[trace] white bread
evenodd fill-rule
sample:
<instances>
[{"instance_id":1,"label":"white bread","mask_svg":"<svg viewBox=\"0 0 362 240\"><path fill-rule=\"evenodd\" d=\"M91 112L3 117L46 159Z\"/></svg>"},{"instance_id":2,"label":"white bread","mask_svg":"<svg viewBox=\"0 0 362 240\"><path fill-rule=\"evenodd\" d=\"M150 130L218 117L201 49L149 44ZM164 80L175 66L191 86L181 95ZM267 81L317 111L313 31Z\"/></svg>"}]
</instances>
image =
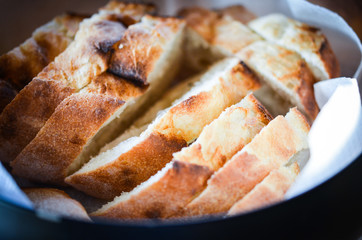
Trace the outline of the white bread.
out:
<instances>
[{"instance_id":1,"label":"white bread","mask_svg":"<svg viewBox=\"0 0 362 240\"><path fill-rule=\"evenodd\" d=\"M266 39L296 52L300 54L307 63L317 80L322 80L339 77L340 73L339 64L327 39L319 29L289 18L281 14L269 14L271 15L264 16L249 22L249 27Z\"/></svg>"},{"instance_id":2,"label":"white bread","mask_svg":"<svg viewBox=\"0 0 362 240\"><path fill-rule=\"evenodd\" d=\"M142 132L146 130L149 124L156 118L158 113L162 110L167 108L171 106L173 102L179 98L193 87L196 82L200 80L203 74L201 73L191 77L185 80L168 90L166 92L162 97L162 98L152 105L142 116L135 120L129 128L114 140L108 144L101 148L100 152L104 152L111 149L116 146L121 142L127 140L127 139L135 136L139 136Z\"/></svg>"},{"instance_id":3,"label":"white bread","mask_svg":"<svg viewBox=\"0 0 362 240\"><path fill-rule=\"evenodd\" d=\"M74 218L80 220L91 221L86 211L82 205L77 201L71 198L64 192L60 190L51 188L26 188L22 189L27 196L32 202L35 209L69 218Z\"/></svg>"},{"instance_id":4,"label":"white bread","mask_svg":"<svg viewBox=\"0 0 362 240\"><path fill-rule=\"evenodd\" d=\"M258 41L249 45L236 54L239 57L249 65L261 79L277 92L281 96L287 101L289 101L305 114L312 123L319 111L319 109L314 97L314 91L313 84L315 83L315 79L303 59L296 53L280 46L264 41Z\"/></svg>"},{"instance_id":5,"label":"white bread","mask_svg":"<svg viewBox=\"0 0 362 240\"><path fill-rule=\"evenodd\" d=\"M290 158L299 151L308 147L307 140L307 135L309 131L309 126L303 115L294 108L285 117L279 116L270 122L253 140L234 156L208 180L206 189L201 194L185 207L184 211L180 211L176 216L193 216L197 215L223 213L229 210L233 204L243 197L268 175L270 171L274 170L287 163Z\"/></svg>"},{"instance_id":6,"label":"white bread","mask_svg":"<svg viewBox=\"0 0 362 240\"><path fill-rule=\"evenodd\" d=\"M118 219L131 219L154 218L165 218L170 214L177 212L199 192L206 186L207 179L211 176L212 172L209 168L203 166L175 160L168 164L156 174L141 184L130 192L125 192L121 195L91 214L92 217L98 217Z\"/></svg>"},{"instance_id":7,"label":"white bread","mask_svg":"<svg viewBox=\"0 0 362 240\"><path fill-rule=\"evenodd\" d=\"M92 214L93 216L122 219L133 218L166 218L180 211L188 203L200 193L206 186L206 182L213 172L221 166L245 145L249 143L254 136L271 120L271 117L259 102L250 94L239 103L228 108L216 119L206 126L205 126L197 140L190 146L181 150L173 155L174 160L156 174L130 192L124 193Z\"/></svg>"},{"instance_id":8,"label":"white bread","mask_svg":"<svg viewBox=\"0 0 362 240\"><path fill-rule=\"evenodd\" d=\"M105 144L113 139L128 126L145 106L152 103L169 85L178 69L181 52L181 46L183 37L184 21L173 18L164 18L145 16L139 23L132 25L127 29L122 37L113 47L118 50L113 53L110 59L110 66L106 72L91 80L89 84L77 93L71 95L60 104L37 135L24 149L11 164L14 174L44 183L64 184L64 178L77 170L94 155L98 153L99 149ZM124 80L118 76L122 74L126 75Z\"/></svg>"},{"instance_id":9,"label":"white bread","mask_svg":"<svg viewBox=\"0 0 362 240\"><path fill-rule=\"evenodd\" d=\"M236 58L223 60L203 75L193 88L173 103L173 106L159 113L157 117L140 136L130 138L120 143L112 149L102 153L94 158L77 172L66 179L67 183L88 194L100 198L111 199L125 191L129 191L150 177L172 160L172 154L193 141L198 137L203 128L219 115L225 108L240 101L248 92L259 88L259 81L246 65L242 63ZM215 69L223 69L215 72Z\"/></svg>"},{"instance_id":10,"label":"white bread","mask_svg":"<svg viewBox=\"0 0 362 240\"><path fill-rule=\"evenodd\" d=\"M188 26L186 37L185 56L186 60L194 69L202 69L207 65L227 56L231 56L250 43L262 39L242 23L254 18L254 15L241 6L231 6L218 12L199 7L192 7L183 9L178 12L178 16L185 18Z\"/></svg>"},{"instance_id":11,"label":"white bread","mask_svg":"<svg viewBox=\"0 0 362 240\"><path fill-rule=\"evenodd\" d=\"M93 79L101 74L108 69L111 56L116 49L112 49L113 45L122 38L125 30L121 21L122 19L116 13L112 14L108 12L101 12L82 22L73 42L69 45L67 49L58 56L29 83L14 99L4 110L0 116L0 159L7 163L15 159L15 158L36 135L48 119L53 113L56 107L67 97L87 86Z\"/></svg>"},{"instance_id":12,"label":"white bread","mask_svg":"<svg viewBox=\"0 0 362 240\"><path fill-rule=\"evenodd\" d=\"M214 11L216 11L219 15L231 18L244 24L246 24L257 17L257 16L248 9L241 5L235 4L237 5L231 5L227 7L219 9L215 9Z\"/></svg>"},{"instance_id":13,"label":"white bread","mask_svg":"<svg viewBox=\"0 0 362 240\"><path fill-rule=\"evenodd\" d=\"M263 181L256 185L253 190L252 190L241 199L232 206L227 215L234 215L242 213L253 210L259 208L268 206L276 203L283 200L285 194L289 188L292 184L299 173L299 167L296 162L288 166L283 166L278 169L271 171L268 176L263 179Z\"/></svg>"},{"instance_id":14,"label":"white bread","mask_svg":"<svg viewBox=\"0 0 362 240\"><path fill-rule=\"evenodd\" d=\"M191 145L174 154L173 158L181 161L206 166L215 172L221 167L234 155L253 139L256 134L272 120L272 117L260 102L251 94L249 94L240 102L228 108L215 120L204 128L197 140Z\"/></svg>"}]
</instances>

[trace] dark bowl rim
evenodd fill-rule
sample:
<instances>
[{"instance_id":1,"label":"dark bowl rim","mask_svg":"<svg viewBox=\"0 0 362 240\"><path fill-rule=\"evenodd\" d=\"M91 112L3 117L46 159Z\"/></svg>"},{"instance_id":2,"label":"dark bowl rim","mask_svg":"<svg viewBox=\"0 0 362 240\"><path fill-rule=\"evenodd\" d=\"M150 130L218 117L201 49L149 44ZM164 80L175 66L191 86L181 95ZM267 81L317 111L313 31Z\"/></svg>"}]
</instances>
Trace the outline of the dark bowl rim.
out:
<instances>
[{"instance_id":1,"label":"dark bowl rim","mask_svg":"<svg viewBox=\"0 0 362 240\"><path fill-rule=\"evenodd\" d=\"M90 222L64 217L52 214L40 215L34 210L10 202L0 197L0 202L4 205L23 212L24 213L32 215L46 221L52 221L60 224L63 222L79 224L85 224L89 226L96 224L105 227L143 228L147 228L160 229L174 227L188 227L192 225L198 225L215 223L216 224L220 222L231 221L250 218L251 216L260 215L268 211L273 211L277 209L281 209L288 204L294 204L303 200L306 196L314 193L329 184L339 176L346 172L359 162L362 162L362 152L357 157L337 173L318 185L290 199L286 200L264 207L244 213L226 217L221 215L218 215L188 219L184 221L180 220L169 220L165 221L157 220L144 220L124 221L100 219L94 219Z\"/></svg>"}]
</instances>

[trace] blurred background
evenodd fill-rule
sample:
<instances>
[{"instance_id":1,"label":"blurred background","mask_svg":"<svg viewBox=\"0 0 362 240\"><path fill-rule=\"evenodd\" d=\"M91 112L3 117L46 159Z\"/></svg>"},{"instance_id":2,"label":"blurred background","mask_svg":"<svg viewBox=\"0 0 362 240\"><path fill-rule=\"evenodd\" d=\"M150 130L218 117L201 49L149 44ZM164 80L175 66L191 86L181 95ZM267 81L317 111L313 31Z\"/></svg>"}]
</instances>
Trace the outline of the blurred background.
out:
<instances>
[{"instance_id":1,"label":"blurred background","mask_svg":"<svg viewBox=\"0 0 362 240\"><path fill-rule=\"evenodd\" d=\"M362 37L362 1L360 0L310 0L308 1L321 6L322 6L331 10L337 13L345 19L354 30L357 34L359 37L361 41Z\"/></svg>"},{"instance_id":2,"label":"blurred background","mask_svg":"<svg viewBox=\"0 0 362 240\"><path fill-rule=\"evenodd\" d=\"M1 36L0 39L0 54L7 52L21 43L30 36L34 29L51 20L54 16L62 13L65 11L71 11L79 13L91 13L96 12L99 7L105 5L109 0L65 0L61 1L55 0L46 1L40 0L0 0L0 10L1 8L0 23ZM362 38L362 0L308 0L311 2L328 8L342 16L350 25L358 35L361 40ZM18 15L22 16L22 19L17 18ZM8 36L13 36L10 38L6 37Z\"/></svg>"}]
</instances>

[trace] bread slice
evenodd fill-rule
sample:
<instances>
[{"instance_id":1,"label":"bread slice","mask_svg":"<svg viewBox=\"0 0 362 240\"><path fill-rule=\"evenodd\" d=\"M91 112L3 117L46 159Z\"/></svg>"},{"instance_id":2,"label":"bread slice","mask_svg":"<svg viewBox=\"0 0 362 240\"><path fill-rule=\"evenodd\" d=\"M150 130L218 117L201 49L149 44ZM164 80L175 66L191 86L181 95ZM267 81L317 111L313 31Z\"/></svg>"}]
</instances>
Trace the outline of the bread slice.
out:
<instances>
[{"instance_id":1,"label":"bread slice","mask_svg":"<svg viewBox=\"0 0 362 240\"><path fill-rule=\"evenodd\" d=\"M58 55L66 49L68 45L72 42L77 31L80 23L85 17L80 15L72 14L64 14L54 18L52 21L40 27L34 31L31 38L27 39L24 43L5 54L0 57L0 78L10 83L18 92L25 86L47 65Z\"/></svg>"},{"instance_id":2,"label":"bread slice","mask_svg":"<svg viewBox=\"0 0 362 240\"><path fill-rule=\"evenodd\" d=\"M285 117L279 116L270 122L253 140L234 156L208 180L206 189L201 194L185 207L184 211L175 216L193 216L207 214L223 213L227 211L240 199L253 189L255 185L262 181L272 170L277 169L282 165L286 164L291 157L299 151L308 147L307 142L307 135L309 130L309 126L303 115L294 108Z\"/></svg>"},{"instance_id":3,"label":"bread slice","mask_svg":"<svg viewBox=\"0 0 362 240\"><path fill-rule=\"evenodd\" d=\"M25 86L48 64L58 55L65 50L68 45L72 42L77 31L80 23L85 17L80 15L72 14L65 14L55 18L50 22L35 30L31 38L27 39L24 43L5 54L0 57L0 81L5 83L0 85L0 103L0 113L14 98L18 92Z\"/></svg>"},{"instance_id":4,"label":"bread slice","mask_svg":"<svg viewBox=\"0 0 362 240\"><path fill-rule=\"evenodd\" d=\"M256 134L272 120L272 117L260 102L251 94L249 94L239 103L232 106L227 109L215 120L204 128L197 140L190 146L181 150L173 155L174 159L190 163L206 166L215 172L221 167L234 155L253 139Z\"/></svg>"},{"instance_id":5,"label":"bread slice","mask_svg":"<svg viewBox=\"0 0 362 240\"><path fill-rule=\"evenodd\" d=\"M173 18L164 18L145 16L140 22L129 27L121 40L115 44L118 51L113 54L121 53L125 56L122 60L121 55L117 55L116 60L110 59L111 65L118 61L119 66L129 66L128 71L133 72L138 80L132 81L123 79L109 72L111 67L106 72L95 78L85 87L77 93L70 96L61 103L37 135L24 149L11 164L14 174L36 181L57 184L64 184L64 178L78 170L92 155L96 155L101 147L112 140L128 126L145 106L149 104L169 86L178 68L183 36L184 21ZM140 79L145 86L138 86ZM128 59L131 55L133 59Z\"/></svg>"},{"instance_id":6,"label":"bread slice","mask_svg":"<svg viewBox=\"0 0 362 240\"><path fill-rule=\"evenodd\" d=\"M269 122L271 118L267 112L259 102L250 94L239 103L228 108L216 119L204 128L198 138L191 146L184 148L179 152L173 154L173 161L155 175L137 187L132 191L121 195L91 215L95 216L122 219L129 218L165 218L178 212L188 203L200 193L206 186L206 182L213 172L221 166L246 144Z\"/></svg>"},{"instance_id":7,"label":"bread slice","mask_svg":"<svg viewBox=\"0 0 362 240\"><path fill-rule=\"evenodd\" d=\"M133 122L131 126L114 140L108 144L101 148L100 152L104 152L113 148L121 142L126 140L132 137L139 136L142 132L146 130L149 124L156 118L158 113L162 110L167 108L171 106L174 101L179 98L193 87L195 83L201 79L203 73L192 76L185 80L168 90L166 92L161 98L146 111L143 115Z\"/></svg>"},{"instance_id":8,"label":"bread slice","mask_svg":"<svg viewBox=\"0 0 362 240\"><path fill-rule=\"evenodd\" d=\"M291 50L295 51L300 54L307 63L317 80L322 80L339 77L340 75L340 68L336 57L327 39L319 29L300 22L289 18L281 14L271 14L254 20L249 23L249 27L269 41L273 42Z\"/></svg>"},{"instance_id":9,"label":"bread slice","mask_svg":"<svg viewBox=\"0 0 362 240\"><path fill-rule=\"evenodd\" d=\"M285 194L289 188L292 184L299 173L299 167L296 162L289 166L282 166L281 168L271 171L267 177L261 182L254 187L254 189L247 194L240 200L234 204L228 212L228 215L234 215L242 213L266 206L271 205L283 200Z\"/></svg>"},{"instance_id":10,"label":"bread slice","mask_svg":"<svg viewBox=\"0 0 362 240\"><path fill-rule=\"evenodd\" d=\"M118 144L111 149L102 153L94 158L77 172L66 179L67 183L88 194L100 198L111 199L125 191L129 191L141 183L145 181L172 160L172 154L193 141L198 137L203 128L219 115L225 108L239 101L249 92L259 87L259 81L250 70L236 58L230 58L222 61L205 73L192 89L186 93L169 108L159 113L157 117L140 136L130 138ZM215 68L224 70L215 72Z\"/></svg>"},{"instance_id":11,"label":"bread slice","mask_svg":"<svg viewBox=\"0 0 362 240\"><path fill-rule=\"evenodd\" d=\"M106 145L101 149L101 152L104 152L113 148L122 142L132 137L139 136L142 132L146 130L148 126L157 116L163 110L171 107L173 102L181 97L193 87L202 79L206 79L211 78L220 71L224 70L224 65L221 61L220 64L215 64L209 67L208 69L181 82L167 91L160 100L159 100L153 105L140 117L123 133L117 137L118 138Z\"/></svg>"},{"instance_id":12,"label":"bread slice","mask_svg":"<svg viewBox=\"0 0 362 240\"><path fill-rule=\"evenodd\" d=\"M255 14L250 11L245 7L241 5L230 5L230 6L220 9L213 10L215 11L220 15L229 17L244 24L246 24L257 17Z\"/></svg>"},{"instance_id":13,"label":"bread slice","mask_svg":"<svg viewBox=\"0 0 362 240\"><path fill-rule=\"evenodd\" d=\"M92 217L98 217L118 219L131 219L154 218L166 218L170 214L178 211L198 193L206 186L207 179L212 175L212 171L208 168L203 166L175 160L166 165L165 167L147 181L143 183L130 192L124 193L95 212L91 213Z\"/></svg>"},{"instance_id":14,"label":"bread slice","mask_svg":"<svg viewBox=\"0 0 362 240\"><path fill-rule=\"evenodd\" d=\"M22 189L27 196L32 202L36 210L40 210L46 212L70 218L74 218L80 220L91 221L86 211L82 205L77 201L71 198L64 192L60 190L52 188L25 188Z\"/></svg>"},{"instance_id":15,"label":"bread slice","mask_svg":"<svg viewBox=\"0 0 362 240\"><path fill-rule=\"evenodd\" d=\"M118 42L123 36L125 29L121 22L109 20L114 19L117 14L103 13L96 14L82 22L73 42L69 46L66 50L62 53L30 82L15 98L4 110L0 117L0 159L7 163L13 160L36 135L60 103L64 99L74 93L79 91L85 87L96 77L103 73L107 70L112 52L118 49L112 49L114 43Z\"/></svg>"},{"instance_id":16,"label":"bread slice","mask_svg":"<svg viewBox=\"0 0 362 240\"><path fill-rule=\"evenodd\" d=\"M264 41L258 41L249 45L239 52L236 55L250 66L260 78L272 88L287 101L289 101L300 110L305 113L308 118L312 123L319 111L319 109L314 97L314 90L313 85L315 82L313 75L303 59L296 53L274 44Z\"/></svg>"},{"instance_id":17,"label":"bread slice","mask_svg":"<svg viewBox=\"0 0 362 240\"><path fill-rule=\"evenodd\" d=\"M192 7L183 9L178 12L178 16L185 18L188 26L187 31L185 57L187 62L189 62L191 66L197 69L201 69L213 62L227 56L231 56L247 45L253 42L262 39L254 33L239 20L245 17L244 21L251 19L253 14L249 12L244 8L240 6L234 6L218 11L213 11L199 7Z\"/></svg>"}]
</instances>

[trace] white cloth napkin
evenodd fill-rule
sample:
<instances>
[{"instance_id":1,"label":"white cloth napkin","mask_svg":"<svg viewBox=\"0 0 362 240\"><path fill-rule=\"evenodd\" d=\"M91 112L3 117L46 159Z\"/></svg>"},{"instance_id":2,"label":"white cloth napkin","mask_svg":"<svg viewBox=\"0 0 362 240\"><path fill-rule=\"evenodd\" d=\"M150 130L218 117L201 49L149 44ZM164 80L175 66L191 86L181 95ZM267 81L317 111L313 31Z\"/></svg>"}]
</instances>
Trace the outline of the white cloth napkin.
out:
<instances>
[{"instance_id":1,"label":"white cloth napkin","mask_svg":"<svg viewBox=\"0 0 362 240\"><path fill-rule=\"evenodd\" d=\"M293 185L287 193L286 198L290 198L300 194L320 184L336 174L347 166L361 154L362 150L362 114L360 97L356 79L341 78L321 82L315 85L315 93L317 102L321 110L311 129L309 134L310 158Z\"/></svg>"},{"instance_id":2,"label":"white cloth napkin","mask_svg":"<svg viewBox=\"0 0 362 240\"><path fill-rule=\"evenodd\" d=\"M4 200L11 203L28 208L32 208L32 204L31 202L26 196L19 188L8 172L6 170L0 162L0 199Z\"/></svg>"}]
</instances>

